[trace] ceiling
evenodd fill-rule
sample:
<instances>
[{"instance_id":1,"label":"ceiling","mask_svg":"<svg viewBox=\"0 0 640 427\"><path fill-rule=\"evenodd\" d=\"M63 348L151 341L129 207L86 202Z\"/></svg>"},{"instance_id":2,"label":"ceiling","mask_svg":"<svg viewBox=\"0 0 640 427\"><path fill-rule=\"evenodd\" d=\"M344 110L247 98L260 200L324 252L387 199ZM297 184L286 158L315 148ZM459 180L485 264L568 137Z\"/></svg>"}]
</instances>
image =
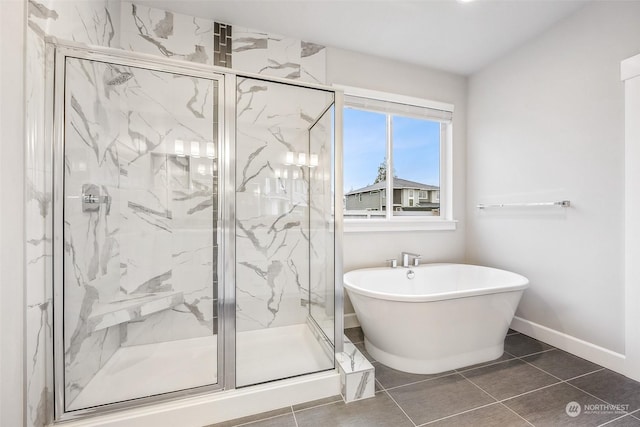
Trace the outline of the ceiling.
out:
<instances>
[{"instance_id":1,"label":"ceiling","mask_svg":"<svg viewBox=\"0 0 640 427\"><path fill-rule=\"evenodd\" d=\"M328 46L338 47L465 75L472 74L585 5L588 0L476 0L468 3L455 0L429 0L415 1L393 0L211 0L144 0L140 3L194 16L211 18L234 25L292 37Z\"/></svg>"}]
</instances>

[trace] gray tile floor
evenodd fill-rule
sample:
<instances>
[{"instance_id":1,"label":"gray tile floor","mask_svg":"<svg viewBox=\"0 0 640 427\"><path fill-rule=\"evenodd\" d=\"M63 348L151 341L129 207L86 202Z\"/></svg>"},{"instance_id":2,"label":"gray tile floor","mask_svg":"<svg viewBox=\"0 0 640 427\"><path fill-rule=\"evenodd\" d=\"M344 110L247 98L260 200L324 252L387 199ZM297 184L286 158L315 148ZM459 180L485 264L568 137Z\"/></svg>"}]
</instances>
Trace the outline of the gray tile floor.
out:
<instances>
[{"instance_id":1,"label":"gray tile floor","mask_svg":"<svg viewBox=\"0 0 640 427\"><path fill-rule=\"evenodd\" d=\"M376 371L376 394L373 398L347 404L338 396L223 423L215 426L287 427L378 426L404 427L429 426L599 426L604 425L609 427L640 426L640 383L517 332L510 331L505 340L505 354L496 361L434 375L419 375L400 372L376 362L364 350L362 329L354 328L344 332L373 363ZM566 410L569 402L577 402L581 411L577 416L569 416Z\"/></svg>"}]
</instances>

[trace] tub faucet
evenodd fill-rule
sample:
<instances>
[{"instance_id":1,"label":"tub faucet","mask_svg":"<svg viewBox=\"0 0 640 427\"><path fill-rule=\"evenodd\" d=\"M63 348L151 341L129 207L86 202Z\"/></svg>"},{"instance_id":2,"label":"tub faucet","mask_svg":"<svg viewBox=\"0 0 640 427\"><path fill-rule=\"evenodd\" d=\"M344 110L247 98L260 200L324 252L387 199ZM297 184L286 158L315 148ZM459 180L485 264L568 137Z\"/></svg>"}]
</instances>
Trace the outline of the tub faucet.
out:
<instances>
[{"instance_id":1,"label":"tub faucet","mask_svg":"<svg viewBox=\"0 0 640 427\"><path fill-rule=\"evenodd\" d=\"M412 253L404 252L403 251L401 256L402 260L402 266L406 268L408 268L412 266L419 266L419 260L421 257L421 255ZM409 259L412 258L411 260Z\"/></svg>"}]
</instances>

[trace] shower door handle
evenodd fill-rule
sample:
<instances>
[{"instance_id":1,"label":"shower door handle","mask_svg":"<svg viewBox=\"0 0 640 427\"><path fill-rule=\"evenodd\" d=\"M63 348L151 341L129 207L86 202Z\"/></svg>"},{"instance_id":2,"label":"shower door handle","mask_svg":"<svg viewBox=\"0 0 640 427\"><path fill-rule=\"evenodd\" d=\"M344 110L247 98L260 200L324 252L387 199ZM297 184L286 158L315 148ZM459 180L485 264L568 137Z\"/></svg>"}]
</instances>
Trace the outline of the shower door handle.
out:
<instances>
[{"instance_id":1,"label":"shower door handle","mask_svg":"<svg viewBox=\"0 0 640 427\"><path fill-rule=\"evenodd\" d=\"M97 204L101 203L101 197L90 194L83 194L83 203L88 204Z\"/></svg>"},{"instance_id":2,"label":"shower door handle","mask_svg":"<svg viewBox=\"0 0 640 427\"><path fill-rule=\"evenodd\" d=\"M100 187L94 184L84 184L82 190L82 194L81 198L82 204L82 212L95 212L99 211L101 203L107 205L107 214L109 213L110 201L110 197L101 195Z\"/></svg>"}]
</instances>

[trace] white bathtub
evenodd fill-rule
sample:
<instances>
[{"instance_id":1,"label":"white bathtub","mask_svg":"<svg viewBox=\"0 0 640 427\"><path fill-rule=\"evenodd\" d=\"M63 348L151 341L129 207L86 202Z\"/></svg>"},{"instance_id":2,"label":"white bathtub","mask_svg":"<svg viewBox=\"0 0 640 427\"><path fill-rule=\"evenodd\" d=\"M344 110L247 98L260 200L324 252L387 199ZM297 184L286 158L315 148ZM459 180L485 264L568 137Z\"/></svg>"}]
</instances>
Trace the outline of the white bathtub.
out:
<instances>
[{"instance_id":1,"label":"white bathtub","mask_svg":"<svg viewBox=\"0 0 640 427\"><path fill-rule=\"evenodd\" d=\"M365 348L378 361L397 370L421 374L432 374L496 359L503 354L504 339L521 297L529 282L527 278L511 272L487 267L459 264L427 264L418 267L406 268L370 268L351 271L344 275L344 284L365 335ZM407 277L410 271L416 274L412 280Z\"/></svg>"}]
</instances>

